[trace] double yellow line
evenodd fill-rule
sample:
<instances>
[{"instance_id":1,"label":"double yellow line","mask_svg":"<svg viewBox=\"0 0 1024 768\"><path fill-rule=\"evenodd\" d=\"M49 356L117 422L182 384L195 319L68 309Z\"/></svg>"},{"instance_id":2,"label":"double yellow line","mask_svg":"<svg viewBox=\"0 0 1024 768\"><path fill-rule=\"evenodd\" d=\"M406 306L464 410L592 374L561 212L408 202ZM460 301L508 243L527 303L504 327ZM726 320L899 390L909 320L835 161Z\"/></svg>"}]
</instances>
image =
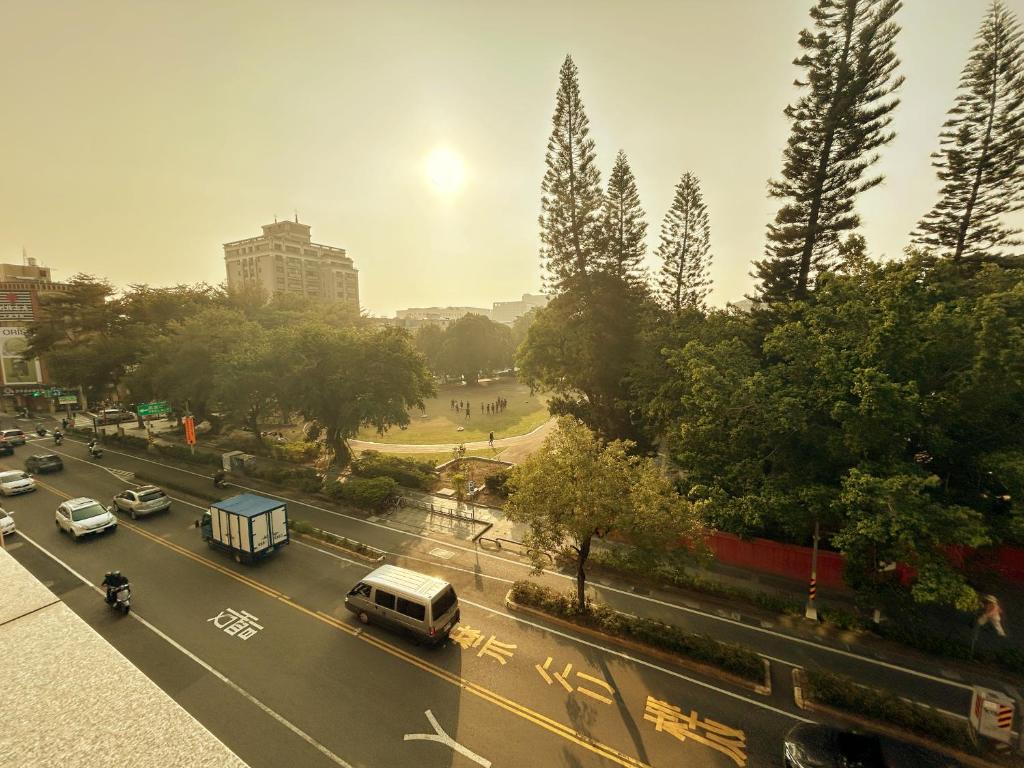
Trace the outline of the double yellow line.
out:
<instances>
[{"instance_id":1,"label":"double yellow line","mask_svg":"<svg viewBox=\"0 0 1024 768\"><path fill-rule=\"evenodd\" d=\"M574 729L486 688L428 662L394 645L348 625L321 611L313 611L300 605L284 594L251 578L198 555L179 545L164 539L134 524L119 520L118 524L153 542L208 568L212 569L289 606L306 615L367 643L438 678L472 694L554 734L625 768L652 768L648 764L629 756ZM53 486L36 481L38 485L65 499L72 498Z\"/></svg>"}]
</instances>

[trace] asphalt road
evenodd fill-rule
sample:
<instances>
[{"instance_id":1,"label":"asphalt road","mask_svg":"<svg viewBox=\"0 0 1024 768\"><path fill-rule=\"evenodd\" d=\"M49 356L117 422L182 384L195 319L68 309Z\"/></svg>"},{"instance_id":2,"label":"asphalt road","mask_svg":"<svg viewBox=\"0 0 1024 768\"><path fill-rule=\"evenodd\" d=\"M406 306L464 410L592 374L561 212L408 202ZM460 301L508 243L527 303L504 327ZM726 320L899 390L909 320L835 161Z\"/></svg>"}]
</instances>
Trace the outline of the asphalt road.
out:
<instances>
[{"instance_id":1,"label":"asphalt road","mask_svg":"<svg viewBox=\"0 0 1024 768\"><path fill-rule=\"evenodd\" d=\"M255 566L243 566L204 545L192 524L202 509L189 497L176 494L171 512L133 522L124 516L117 531L76 542L55 528L53 511L62 498L85 495L106 501L126 483L108 470L123 462L109 452L101 462L88 461L82 445L69 441L62 447L67 469L41 478L38 492L5 500L22 533L8 542L11 553L126 656L252 766L347 766L601 766L780 766L783 734L803 717L792 705L640 658L505 611L501 599L508 587L506 577L488 572L512 567L483 556L473 565L458 557L422 556L423 540L382 529L392 550L406 549L406 557L389 560L443 576L454 583L462 601L461 641L430 649L374 627L364 630L343 607L344 592L372 567L297 541ZM134 614L125 619L109 609L77 575L96 585L112 567L131 576ZM260 628L246 640L219 629L228 610L248 613ZM5 468L18 467L33 448L32 443L0 461Z\"/></svg>"}]
</instances>

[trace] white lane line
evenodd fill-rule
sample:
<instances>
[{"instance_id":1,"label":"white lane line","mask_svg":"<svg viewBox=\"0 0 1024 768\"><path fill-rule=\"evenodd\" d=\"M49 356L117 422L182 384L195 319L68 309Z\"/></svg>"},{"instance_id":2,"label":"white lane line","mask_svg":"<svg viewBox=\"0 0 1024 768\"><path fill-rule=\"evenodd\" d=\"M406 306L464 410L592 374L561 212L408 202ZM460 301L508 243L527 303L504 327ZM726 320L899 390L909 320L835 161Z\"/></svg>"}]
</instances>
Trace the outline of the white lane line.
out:
<instances>
[{"instance_id":1,"label":"white lane line","mask_svg":"<svg viewBox=\"0 0 1024 768\"><path fill-rule=\"evenodd\" d=\"M633 657L624 652L609 648L511 614L506 611L470 601L460 597L459 602L512 620L577 643L652 669L754 706L806 723L816 723L814 721L754 699L730 691L641 659Z\"/></svg>"},{"instance_id":2,"label":"white lane line","mask_svg":"<svg viewBox=\"0 0 1024 768\"><path fill-rule=\"evenodd\" d=\"M690 608L656 598L637 594L598 582L591 582L591 586L638 600L644 601L679 611L725 623L825 652L839 655L963 690L973 690L973 686L840 649L766 628L723 617L698 609ZM246 486L234 484L241 489L312 509L398 534L454 548L473 555L486 557L503 563L532 571L532 566L494 555L481 549L466 547L429 536L403 530L318 506L308 502L299 501ZM197 476L207 477L197 473L123 453L109 451L121 456ZM547 570L542 573L569 581L575 581L575 577ZM797 661L777 659L782 663L792 666L802 666Z\"/></svg>"},{"instance_id":3,"label":"white lane line","mask_svg":"<svg viewBox=\"0 0 1024 768\"><path fill-rule=\"evenodd\" d=\"M133 611L130 616L208 672L301 738L342 768L354 768L351 764L335 754L325 746L272 709L239 685L184 647ZM62 560L25 535L21 534L26 540L69 572L98 594L103 595L103 591ZM225 744L226 749L231 749Z\"/></svg>"}]
</instances>

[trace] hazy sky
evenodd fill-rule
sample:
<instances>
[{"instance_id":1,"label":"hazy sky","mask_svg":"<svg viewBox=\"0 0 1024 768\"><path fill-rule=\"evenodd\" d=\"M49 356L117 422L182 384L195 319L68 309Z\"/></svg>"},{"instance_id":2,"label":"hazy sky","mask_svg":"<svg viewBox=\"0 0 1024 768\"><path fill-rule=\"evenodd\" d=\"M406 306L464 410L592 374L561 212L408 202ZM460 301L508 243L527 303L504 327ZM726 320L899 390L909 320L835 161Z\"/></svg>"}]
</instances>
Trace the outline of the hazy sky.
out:
<instances>
[{"instance_id":1,"label":"hazy sky","mask_svg":"<svg viewBox=\"0 0 1024 768\"><path fill-rule=\"evenodd\" d=\"M111 0L0 0L3 18L0 219L0 261L19 263L23 246L62 279L81 271L108 277L116 284L224 281L223 242L259 235L261 225L297 211L316 241L346 248L359 270L362 305L373 314L391 316L396 308L449 304L485 306L540 288L537 221L544 158L560 63L573 54L605 181L618 148L628 153L648 216L651 252L679 175L690 170L701 179L712 222L714 304L740 298L751 287L750 263L763 252L764 229L778 206L765 195L766 180L778 172L788 127L781 110L793 96L797 32L807 24L811 0L756 0L429 2ZM896 140L882 151L887 183L862 196L859 205L871 253L897 257L939 188L928 160L988 0L905 0L897 46L907 80L895 118ZM426 158L439 147L462 159L465 177L460 189L448 192L431 183ZM1024 17L1024 0L1008 0L1010 9Z\"/></svg>"}]
</instances>

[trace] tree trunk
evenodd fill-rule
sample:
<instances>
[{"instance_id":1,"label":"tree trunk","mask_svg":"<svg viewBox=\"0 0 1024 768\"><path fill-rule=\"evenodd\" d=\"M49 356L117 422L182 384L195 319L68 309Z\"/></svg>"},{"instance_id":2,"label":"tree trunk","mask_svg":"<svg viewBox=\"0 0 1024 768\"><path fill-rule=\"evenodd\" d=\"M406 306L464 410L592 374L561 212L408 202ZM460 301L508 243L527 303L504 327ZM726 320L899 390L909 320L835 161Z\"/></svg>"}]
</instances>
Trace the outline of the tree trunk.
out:
<instances>
[{"instance_id":1,"label":"tree trunk","mask_svg":"<svg viewBox=\"0 0 1024 768\"><path fill-rule=\"evenodd\" d=\"M582 542L578 553L577 576L577 589L578 611L583 614L586 610L585 587L585 564L590 554L591 544L593 533Z\"/></svg>"},{"instance_id":2,"label":"tree trunk","mask_svg":"<svg viewBox=\"0 0 1024 768\"><path fill-rule=\"evenodd\" d=\"M262 442L262 436L259 427L259 409L256 407L251 407L248 416L248 424L258 442Z\"/></svg>"}]
</instances>

